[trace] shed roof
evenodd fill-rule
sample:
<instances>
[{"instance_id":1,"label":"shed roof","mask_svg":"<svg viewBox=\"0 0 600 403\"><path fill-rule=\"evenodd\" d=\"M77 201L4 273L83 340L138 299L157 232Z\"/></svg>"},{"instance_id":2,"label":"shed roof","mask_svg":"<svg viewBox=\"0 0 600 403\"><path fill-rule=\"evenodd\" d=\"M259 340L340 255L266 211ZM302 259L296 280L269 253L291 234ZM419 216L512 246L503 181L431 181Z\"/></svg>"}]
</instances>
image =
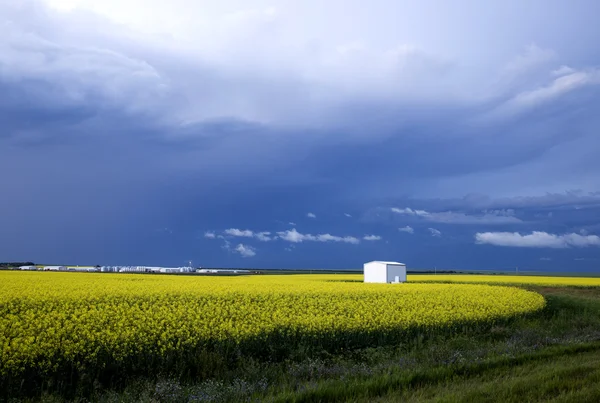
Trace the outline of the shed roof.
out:
<instances>
[{"instance_id":1,"label":"shed roof","mask_svg":"<svg viewBox=\"0 0 600 403\"><path fill-rule=\"evenodd\" d=\"M403 263L391 261L380 261L374 260L366 263L379 263L393 265L401 265L405 266L405 264Z\"/></svg>"}]
</instances>

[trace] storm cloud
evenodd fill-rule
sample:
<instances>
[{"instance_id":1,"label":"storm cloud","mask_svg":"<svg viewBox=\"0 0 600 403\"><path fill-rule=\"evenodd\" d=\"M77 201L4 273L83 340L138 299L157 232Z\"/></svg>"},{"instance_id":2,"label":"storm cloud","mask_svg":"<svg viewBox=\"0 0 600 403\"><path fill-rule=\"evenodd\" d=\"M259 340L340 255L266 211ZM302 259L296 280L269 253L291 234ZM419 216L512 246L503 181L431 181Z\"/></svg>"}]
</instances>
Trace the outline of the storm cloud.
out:
<instances>
[{"instance_id":1,"label":"storm cloud","mask_svg":"<svg viewBox=\"0 0 600 403\"><path fill-rule=\"evenodd\" d=\"M417 4L409 1L341 2L190 1L92 0L0 0L0 156L3 165L0 184L7 194L0 202L1 252L3 259L116 264L176 264L191 259L209 265L253 265L290 267L290 258L299 266L361 265L364 259L392 259L420 265L461 265L470 267L493 264L494 256L483 258L473 241L475 233L538 231L556 234L600 231L598 175L600 76L595 1L485 3L428 1ZM318 239L336 242L301 242L285 255L280 242L265 242L273 237ZM215 240L220 234L245 240L224 250ZM385 242L357 242L353 250L339 249L369 235ZM513 259L540 264L539 256L514 254ZM437 249L438 262L426 251ZM279 223L297 223L295 231ZM259 232L237 228L261 228Z\"/></svg>"}]
</instances>

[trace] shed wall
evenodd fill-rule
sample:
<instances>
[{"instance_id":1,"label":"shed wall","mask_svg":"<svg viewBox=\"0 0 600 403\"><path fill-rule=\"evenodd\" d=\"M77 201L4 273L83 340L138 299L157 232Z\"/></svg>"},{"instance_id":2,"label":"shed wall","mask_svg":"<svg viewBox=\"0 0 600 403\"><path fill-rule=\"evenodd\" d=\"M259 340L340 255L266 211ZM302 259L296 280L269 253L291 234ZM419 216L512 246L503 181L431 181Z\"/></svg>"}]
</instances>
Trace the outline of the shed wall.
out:
<instances>
[{"instance_id":1,"label":"shed wall","mask_svg":"<svg viewBox=\"0 0 600 403\"><path fill-rule=\"evenodd\" d=\"M385 283L387 279L386 269L386 265L382 263L374 262L369 263L364 263L364 283Z\"/></svg>"},{"instance_id":2,"label":"shed wall","mask_svg":"<svg viewBox=\"0 0 600 403\"><path fill-rule=\"evenodd\" d=\"M387 281L388 283L396 281L395 280L396 276L398 276L400 282L406 282L406 266L404 265L396 265L388 264L387 267Z\"/></svg>"}]
</instances>

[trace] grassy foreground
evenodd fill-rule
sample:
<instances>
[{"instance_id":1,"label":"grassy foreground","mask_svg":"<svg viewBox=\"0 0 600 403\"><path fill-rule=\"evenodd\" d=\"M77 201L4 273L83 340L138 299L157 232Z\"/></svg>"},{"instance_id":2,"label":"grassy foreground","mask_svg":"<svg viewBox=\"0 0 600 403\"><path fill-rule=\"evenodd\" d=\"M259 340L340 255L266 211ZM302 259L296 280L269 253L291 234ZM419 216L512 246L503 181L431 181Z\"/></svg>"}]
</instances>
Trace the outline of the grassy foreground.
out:
<instances>
[{"instance_id":1,"label":"grassy foreground","mask_svg":"<svg viewBox=\"0 0 600 403\"><path fill-rule=\"evenodd\" d=\"M503 401L554 401L595 402L600 400L600 287L578 287L535 285L523 285L526 289L538 292L545 296L548 303L541 313L498 323L491 327L466 327L460 331L435 333L426 337L340 352L314 351L295 355L283 360L269 361L249 357L227 370L221 370L201 380L174 378L162 375L132 379L119 387L107 388L99 384L94 390L80 391L68 396L48 390L30 401L55 402L67 400L112 402L131 401L179 402L206 401L264 401L287 402L342 401Z\"/></svg>"}]
</instances>

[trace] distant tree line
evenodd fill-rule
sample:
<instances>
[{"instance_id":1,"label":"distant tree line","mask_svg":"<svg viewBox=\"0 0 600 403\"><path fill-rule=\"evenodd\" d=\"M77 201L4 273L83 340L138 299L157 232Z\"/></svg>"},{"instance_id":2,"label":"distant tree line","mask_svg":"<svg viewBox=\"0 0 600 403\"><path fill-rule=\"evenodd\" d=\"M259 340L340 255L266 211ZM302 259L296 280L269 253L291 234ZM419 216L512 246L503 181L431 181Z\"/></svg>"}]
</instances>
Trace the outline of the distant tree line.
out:
<instances>
[{"instance_id":1,"label":"distant tree line","mask_svg":"<svg viewBox=\"0 0 600 403\"><path fill-rule=\"evenodd\" d=\"M0 262L0 267L13 267L28 266L32 266L36 265L32 262Z\"/></svg>"}]
</instances>

